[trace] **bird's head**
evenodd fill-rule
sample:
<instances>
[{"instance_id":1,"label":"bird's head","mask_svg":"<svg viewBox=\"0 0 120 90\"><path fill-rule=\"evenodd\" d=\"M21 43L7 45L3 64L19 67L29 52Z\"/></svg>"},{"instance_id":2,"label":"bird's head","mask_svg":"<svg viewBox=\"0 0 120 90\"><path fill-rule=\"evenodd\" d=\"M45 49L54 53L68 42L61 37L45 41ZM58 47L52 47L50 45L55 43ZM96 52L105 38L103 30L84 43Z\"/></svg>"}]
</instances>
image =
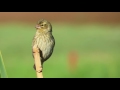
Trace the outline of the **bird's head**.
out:
<instances>
[{"instance_id":1,"label":"bird's head","mask_svg":"<svg viewBox=\"0 0 120 90\"><path fill-rule=\"evenodd\" d=\"M43 32L52 32L52 27L51 23L46 20L42 19L39 21L38 21L37 25L35 27L38 31Z\"/></svg>"}]
</instances>

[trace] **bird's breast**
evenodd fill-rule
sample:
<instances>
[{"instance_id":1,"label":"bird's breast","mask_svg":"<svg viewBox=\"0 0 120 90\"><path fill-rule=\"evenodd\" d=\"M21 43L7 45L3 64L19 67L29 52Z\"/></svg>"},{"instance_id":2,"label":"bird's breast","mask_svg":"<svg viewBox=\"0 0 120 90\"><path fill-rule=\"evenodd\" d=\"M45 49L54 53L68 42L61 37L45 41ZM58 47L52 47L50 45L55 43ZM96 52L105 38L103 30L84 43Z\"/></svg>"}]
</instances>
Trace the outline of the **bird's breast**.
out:
<instances>
[{"instance_id":1,"label":"bird's breast","mask_svg":"<svg viewBox=\"0 0 120 90\"><path fill-rule=\"evenodd\" d=\"M42 52L43 58L46 59L49 57L50 57L51 53L52 54L54 46L54 38L52 37L47 36L49 35L41 35L37 40L36 42L38 42L37 45Z\"/></svg>"}]
</instances>

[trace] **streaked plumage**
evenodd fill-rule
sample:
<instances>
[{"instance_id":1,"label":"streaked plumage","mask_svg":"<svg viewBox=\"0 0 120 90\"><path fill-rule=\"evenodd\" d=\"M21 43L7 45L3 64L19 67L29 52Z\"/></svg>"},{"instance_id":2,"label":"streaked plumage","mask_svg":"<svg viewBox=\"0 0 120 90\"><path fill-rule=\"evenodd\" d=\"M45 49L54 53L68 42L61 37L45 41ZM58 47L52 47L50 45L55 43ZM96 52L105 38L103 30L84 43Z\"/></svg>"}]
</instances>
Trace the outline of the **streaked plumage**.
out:
<instances>
[{"instance_id":1,"label":"streaked plumage","mask_svg":"<svg viewBox=\"0 0 120 90\"><path fill-rule=\"evenodd\" d=\"M41 62L43 67L43 65L44 61L48 60L50 57L52 55L55 44L55 42L54 38L52 34L52 27L50 23L51 22L46 21L48 20L41 19L43 20L40 20L36 26L37 31L36 32L35 37L34 35L32 46L37 45L38 49L39 47ZM35 69L35 64L34 67Z\"/></svg>"}]
</instances>

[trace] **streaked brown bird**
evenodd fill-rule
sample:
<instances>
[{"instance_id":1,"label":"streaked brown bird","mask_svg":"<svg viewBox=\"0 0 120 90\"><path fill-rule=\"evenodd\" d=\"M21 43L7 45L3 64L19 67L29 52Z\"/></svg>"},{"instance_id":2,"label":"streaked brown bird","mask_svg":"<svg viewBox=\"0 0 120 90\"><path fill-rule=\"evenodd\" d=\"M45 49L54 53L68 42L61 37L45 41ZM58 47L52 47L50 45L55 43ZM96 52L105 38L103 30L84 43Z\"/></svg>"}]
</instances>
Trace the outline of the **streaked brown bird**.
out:
<instances>
[{"instance_id":1,"label":"streaked brown bird","mask_svg":"<svg viewBox=\"0 0 120 90\"><path fill-rule=\"evenodd\" d=\"M32 48L35 44L39 49L41 62L42 65L41 65L43 69L43 63L50 58L53 52L55 44L55 40L52 34L52 27L51 23L46 20L43 19L39 21L38 22L35 28L37 29L35 30L37 30L35 35L33 39L32 46ZM36 71L36 67L34 63L34 66L33 66Z\"/></svg>"}]
</instances>

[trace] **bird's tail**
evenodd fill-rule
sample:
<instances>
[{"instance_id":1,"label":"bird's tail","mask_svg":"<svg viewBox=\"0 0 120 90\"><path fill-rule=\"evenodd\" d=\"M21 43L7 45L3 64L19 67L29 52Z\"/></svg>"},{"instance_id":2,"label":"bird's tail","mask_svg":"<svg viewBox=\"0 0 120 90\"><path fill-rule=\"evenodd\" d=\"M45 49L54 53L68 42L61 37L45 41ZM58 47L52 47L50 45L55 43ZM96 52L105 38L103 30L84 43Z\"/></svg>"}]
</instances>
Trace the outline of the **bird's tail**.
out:
<instances>
[{"instance_id":1,"label":"bird's tail","mask_svg":"<svg viewBox=\"0 0 120 90\"><path fill-rule=\"evenodd\" d=\"M33 67L35 71L36 69L36 67L34 63Z\"/></svg>"}]
</instances>

